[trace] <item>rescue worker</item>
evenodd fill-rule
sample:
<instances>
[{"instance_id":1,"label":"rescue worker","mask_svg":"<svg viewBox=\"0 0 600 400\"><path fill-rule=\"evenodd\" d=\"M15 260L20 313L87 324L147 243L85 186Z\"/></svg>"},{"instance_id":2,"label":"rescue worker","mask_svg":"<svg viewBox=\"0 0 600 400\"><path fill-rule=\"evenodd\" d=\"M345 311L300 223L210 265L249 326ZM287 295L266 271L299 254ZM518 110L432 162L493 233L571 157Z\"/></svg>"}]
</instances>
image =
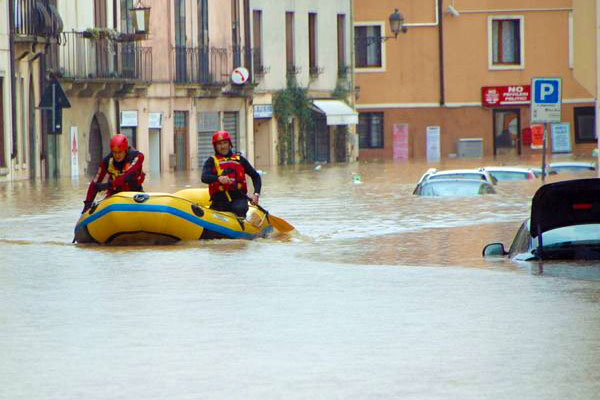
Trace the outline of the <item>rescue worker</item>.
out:
<instances>
[{"instance_id":1,"label":"rescue worker","mask_svg":"<svg viewBox=\"0 0 600 400\"><path fill-rule=\"evenodd\" d=\"M231 135L226 131L216 131L212 137L212 143L215 151L215 155L207 159L204 164L202 174L202 182L208 184L211 201L211 208L220 211L230 211L234 213L240 218L245 218L248 208L248 199L253 205L258 205L261 187L261 177L248 160L238 153L233 153L232 148ZM251 177L255 193L249 196L246 180L246 174Z\"/></svg>"},{"instance_id":2,"label":"rescue worker","mask_svg":"<svg viewBox=\"0 0 600 400\"><path fill-rule=\"evenodd\" d=\"M82 213L86 212L92 205L96 195L100 191L107 190L107 197L122 191L143 191L142 184L145 178L142 168L144 157L143 153L133 149L129 146L127 137L122 134L116 134L111 138L110 145L111 152L100 162L98 171L90 183L84 203L84 207ZM107 183L102 183L107 173L109 177Z\"/></svg>"}]
</instances>

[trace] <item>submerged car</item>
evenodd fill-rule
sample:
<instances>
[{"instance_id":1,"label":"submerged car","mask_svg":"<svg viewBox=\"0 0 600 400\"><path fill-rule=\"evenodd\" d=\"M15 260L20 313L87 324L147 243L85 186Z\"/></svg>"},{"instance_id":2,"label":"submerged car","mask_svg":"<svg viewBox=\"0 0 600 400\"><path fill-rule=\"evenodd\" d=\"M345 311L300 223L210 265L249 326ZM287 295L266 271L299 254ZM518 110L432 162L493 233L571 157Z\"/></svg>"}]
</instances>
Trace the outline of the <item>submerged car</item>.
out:
<instances>
[{"instance_id":1,"label":"submerged car","mask_svg":"<svg viewBox=\"0 0 600 400\"><path fill-rule=\"evenodd\" d=\"M548 164L551 171L558 173L565 172L578 172L595 171L596 167L595 163L589 162L556 162Z\"/></svg>"},{"instance_id":2,"label":"submerged car","mask_svg":"<svg viewBox=\"0 0 600 400\"><path fill-rule=\"evenodd\" d=\"M509 167L502 166L498 167L484 167L480 169L487 172L494 178L499 181L527 180L534 180L536 177L535 173L532 168L514 167Z\"/></svg>"},{"instance_id":3,"label":"submerged car","mask_svg":"<svg viewBox=\"0 0 600 400\"><path fill-rule=\"evenodd\" d=\"M496 193L493 187L490 183L477 179L433 179L431 180L426 180L419 183L413 192L413 194L421 196L433 196L458 197L473 196L487 194L494 194Z\"/></svg>"},{"instance_id":4,"label":"submerged car","mask_svg":"<svg viewBox=\"0 0 600 400\"><path fill-rule=\"evenodd\" d=\"M600 179L594 178L564 181L548 184L539 188L533 198L530 218L521 225L515 236L510 248L507 252L502 243L496 243L488 244L483 250L483 257L494 257L507 256L511 259L518 261L575 260L600 260Z\"/></svg>"},{"instance_id":5,"label":"submerged car","mask_svg":"<svg viewBox=\"0 0 600 400\"><path fill-rule=\"evenodd\" d=\"M418 183L428 180L437 179L457 179L480 180L487 182L491 184L496 184L497 180L488 172L484 170L480 169L467 169L447 170L439 171L435 168L431 168L421 177Z\"/></svg>"}]
</instances>

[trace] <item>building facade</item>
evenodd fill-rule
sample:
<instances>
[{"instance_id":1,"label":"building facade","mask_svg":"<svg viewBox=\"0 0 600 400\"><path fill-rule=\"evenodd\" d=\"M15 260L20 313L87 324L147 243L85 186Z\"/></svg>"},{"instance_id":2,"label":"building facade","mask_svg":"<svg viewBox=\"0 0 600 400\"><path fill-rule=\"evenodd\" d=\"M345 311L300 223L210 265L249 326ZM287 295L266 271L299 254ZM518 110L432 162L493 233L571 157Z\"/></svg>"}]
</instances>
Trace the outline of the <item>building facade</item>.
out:
<instances>
[{"instance_id":1,"label":"building facade","mask_svg":"<svg viewBox=\"0 0 600 400\"><path fill-rule=\"evenodd\" d=\"M356 0L354 26L355 33L356 84L361 90L356 106L360 113L360 159L383 158L390 159L455 157L479 155L512 158L539 152L536 139L540 127L530 123L531 79L537 77L558 77L562 83L562 125L552 128L549 145L551 151L590 155L595 141L593 129L594 95L576 79L574 71L574 32L578 31L573 21L573 0L531 0L517 1L493 0L482 3L476 0L433 0L413 2L407 0L370 2L365 0ZM388 17L397 7L404 16L406 31L394 38L390 31Z\"/></svg>"},{"instance_id":2,"label":"building facade","mask_svg":"<svg viewBox=\"0 0 600 400\"><path fill-rule=\"evenodd\" d=\"M352 36L352 1L346 0L325 1L295 0L249 0L249 27L252 46L254 50L253 67L255 78L253 98L253 123L256 164L260 166L273 165L280 163L353 161L357 158L358 152L355 124L354 99L351 50ZM307 132L300 132L299 122L293 118L282 123L289 123L288 132L291 137L291 155L282 155L281 123L273 113L274 96L288 86L288 81L306 90L308 97L313 102L314 112L312 116L315 125ZM342 95L335 96L336 87Z\"/></svg>"}]
</instances>

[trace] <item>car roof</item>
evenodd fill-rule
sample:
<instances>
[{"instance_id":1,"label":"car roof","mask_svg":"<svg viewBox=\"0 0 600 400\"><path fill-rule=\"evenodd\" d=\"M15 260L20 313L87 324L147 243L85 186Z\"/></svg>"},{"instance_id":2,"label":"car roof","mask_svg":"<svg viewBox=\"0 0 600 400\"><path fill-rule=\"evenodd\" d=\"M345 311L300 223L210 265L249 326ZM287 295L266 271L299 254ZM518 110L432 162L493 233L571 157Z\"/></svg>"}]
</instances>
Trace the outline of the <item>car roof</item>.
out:
<instances>
[{"instance_id":1,"label":"car roof","mask_svg":"<svg viewBox=\"0 0 600 400\"><path fill-rule=\"evenodd\" d=\"M520 172L527 173L533 169L529 167L524 167L502 166L491 166L489 167L482 167L484 170L492 172Z\"/></svg>"},{"instance_id":2,"label":"car roof","mask_svg":"<svg viewBox=\"0 0 600 400\"><path fill-rule=\"evenodd\" d=\"M537 190L532 201L530 230L531 236L535 237L547 231L561 227L585 224L600 223L600 179L596 178L561 181L544 185Z\"/></svg>"},{"instance_id":3,"label":"car roof","mask_svg":"<svg viewBox=\"0 0 600 400\"><path fill-rule=\"evenodd\" d=\"M421 183L421 185L435 184L451 182L462 183L475 183L493 186L488 182L483 180L477 179L471 179L449 178L445 178L443 179L427 180Z\"/></svg>"},{"instance_id":4,"label":"car roof","mask_svg":"<svg viewBox=\"0 0 600 400\"><path fill-rule=\"evenodd\" d=\"M436 171L432 174L437 175L452 174L471 173L484 174L484 171L482 171L478 169L456 169L454 170L446 170Z\"/></svg>"},{"instance_id":5,"label":"car roof","mask_svg":"<svg viewBox=\"0 0 600 400\"><path fill-rule=\"evenodd\" d=\"M558 166L556 167L565 166L578 166L587 167L594 166L595 168L595 163L591 162L555 162L548 164L553 167Z\"/></svg>"}]
</instances>

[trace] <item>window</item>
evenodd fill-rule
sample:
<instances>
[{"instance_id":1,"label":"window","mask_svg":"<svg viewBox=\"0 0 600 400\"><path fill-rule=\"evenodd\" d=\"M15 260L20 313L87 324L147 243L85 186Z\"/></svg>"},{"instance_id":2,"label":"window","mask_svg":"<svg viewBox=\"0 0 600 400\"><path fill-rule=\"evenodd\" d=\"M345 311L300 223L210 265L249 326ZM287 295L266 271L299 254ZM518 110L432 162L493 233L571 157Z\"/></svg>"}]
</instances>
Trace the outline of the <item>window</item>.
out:
<instances>
[{"instance_id":1,"label":"window","mask_svg":"<svg viewBox=\"0 0 600 400\"><path fill-rule=\"evenodd\" d=\"M575 139L576 143L596 142L595 125L595 116L594 107L574 107Z\"/></svg>"},{"instance_id":2,"label":"window","mask_svg":"<svg viewBox=\"0 0 600 400\"><path fill-rule=\"evenodd\" d=\"M338 14L337 19L337 34L338 66L338 75L345 77L347 74L346 49L346 23L345 18L347 17L343 14Z\"/></svg>"},{"instance_id":3,"label":"window","mask_svg":"<svg viewBox=\"0 0 600 400\"><path fill-rule=\"evenodd\" d=\"M254 61L255 71L261 75L264 71L263 61L262 46L262 10L253 10L253 27L252 25L253 33Z\"/></svg>"},{"instance_id":4,"label":"window","mask_svg":"<svg viewBox=\"0 0 600 400\"><path fill-rule=\"evenodd\" d=\"M234 68L241 66L241 59L240 36L240 29L239 31L240 23L240 19L239 0L231 0L232 24L232 43L234 52L233 56Z\"/></svg>"},{"instance_id":5,"label":"window","mask_svg":"<svg viewBox=\"0 0 600 400\"><path fill-rule=\"evenodd\" d=\"M133 0L121 0L120 14L121 26L121 31L127 33L133 33L133 24L131 16L129 12L129 9L133 8Z\"/></svg>"},{"instance_id":6,"label":"window","mask_svg":"<svg viewBox=\"0 0 600 400\"><path fill-rule=\"evenodd\" d=\"M286 12L286 65L288 74L295 73L295 65L294 42L294 12Z\"/></svg>"},{"instance_id":7,"label":"window","mask_svg":"<svg viewBox=\"0 0 600 400\"><path fill-rule=\"evenodd\" d=\"M491 31L490 46L490 67L493 69L503 69L519 67L523 68L523 56L522 52L523 46L523 17L508 17L504 18L490 17L490 27Z\"/></svg>"},{"instance_id":8,"label":"window","mask_svg":"<svg viewBox=\"0 0 600 400\"><path fill-rule=\"evenodd\" d=\"M94 0L94 21L96 27L107 27L107 13L106 0Z\"/></svg>"},{"instance_id":9,"label":"window","mask_svg":"<svg viewBox=\"0 0 600 400\"><path fill-rule=\"evenodd\" d=\"M311 76L316 76L319 74L317 60L317 13L309 13L308 18L309 23L308 27L309 55L309 68Z\"/></svg>"},{"instance_id":10,"label":"window","mask_svg":"<svg viewBox=\"0 0 600 400\"><path fill-rule=\"evenodd\" d=\"M359 148L384 148L383 113L360 113L359 118L358 133L359 131Z\"/></svg>"},{"instance_id":11,"label":"window","mask_svg":"<svg viewBox=\"0 0 600 400\"><path fill-rule=\"evenodd\" d=\"M355 26L355 41L356 63L356 68L382 68L382 43L380 39L381 35L381 25L369 25L367 26Z\"/></svg>"}]
</instances>

